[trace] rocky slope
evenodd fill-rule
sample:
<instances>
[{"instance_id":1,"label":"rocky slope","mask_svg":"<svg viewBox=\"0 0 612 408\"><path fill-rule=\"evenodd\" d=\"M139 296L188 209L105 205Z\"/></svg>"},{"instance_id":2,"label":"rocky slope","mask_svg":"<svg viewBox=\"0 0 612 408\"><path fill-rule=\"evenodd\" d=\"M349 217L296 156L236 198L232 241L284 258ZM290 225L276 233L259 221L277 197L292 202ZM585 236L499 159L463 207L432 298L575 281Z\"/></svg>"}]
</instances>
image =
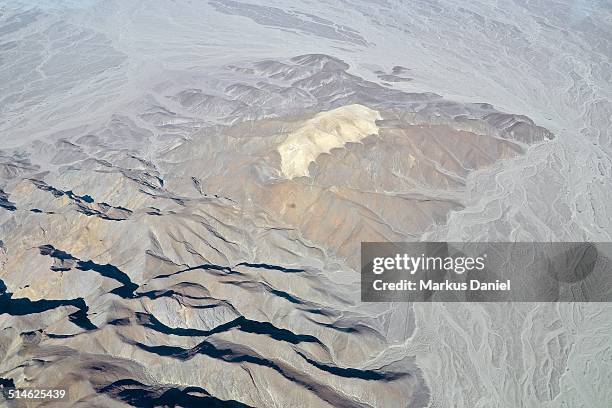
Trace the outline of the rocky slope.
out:
<instances>
[{"instance_id":1,"label":"rocky slope","mask_svg":"<svg viewBox=\"0 0 612 408\"><path fill-rule=\"evenodd\" d=\"M164 406L349 407L602 406L610 400L608 336L612 329L609 306L602 304L369 304L359 299L359 246L361 241L466 240L604 240L610 236L605 196L609 191L609 99L603 98L608 27L589 17L602 32L576 24L568 33L568 44L582 44L582 29L597 38L588 49L594 86L589 91L574 70L560 65L575 81L568 93L592 105L573 119L583 132L569 133L562 119L543 126L545 83L535 91L504 77L490 91L477 91L479 102L448 96L428 85L444 72L454 72L458 95L466 81L478 90L498 62L454 56L474 69L470 82L450 65L425 71L370 58L390 46L379 37L391 29L421 39L426 50L434 37L422 31L433 13L446 22L447 8L416 3L412 20L398 4L382 2L375 13L367 2L347 6L349 15L370 21L361 31L351 27L335 6L316 3L317 16L295 5L243 3L223 0L202 4L92 2L75 5L2 6L0 21L0 115L0 379L2 385L68 387L72 406ZM500 50L527 34L499 18L481 16L456 5L455 14L479 23L479 29L456 32L467 38L489 37L481 47ZM554 18L568 19L561 11L545 22L538 8L529 20L551 32ZM522 63L540 67L541 55L526 53ZM516 110L494 108L492 93ZM245 30L240 41L229 35L237 23ZM550 110L563 117L570 109L561 102ZM540 71L525 74L525 84L537 83ZM524 94L532 105L515 103Z\"/></svg>"}]
</instances>

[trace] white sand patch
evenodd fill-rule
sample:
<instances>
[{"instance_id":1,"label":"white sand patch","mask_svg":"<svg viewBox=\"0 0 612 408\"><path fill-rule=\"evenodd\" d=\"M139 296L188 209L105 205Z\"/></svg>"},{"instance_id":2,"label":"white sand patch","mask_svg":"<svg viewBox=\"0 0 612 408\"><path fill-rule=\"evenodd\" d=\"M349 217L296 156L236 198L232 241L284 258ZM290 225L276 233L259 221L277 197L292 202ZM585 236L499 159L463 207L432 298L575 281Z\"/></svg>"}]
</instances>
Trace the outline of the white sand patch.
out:
<instances>
[{"instance_id":1,"label":"white sand patch","mask_svg":"<svg viewBox=\"0 0 612 408\"><path fill-rule=\"evenodd\" d=\"M308 167L321 153L328 153L334 148L342 147L348 142L357 142L372 134L379 134L375 121L381 119L379 112L358 104L344 106L328 111L319 113L309 120L305 122L303 126L292 132L278 148L281 158L281 169L284 175L291 179L297 177L309 175Z\"/></svg>"}]
</instances>

